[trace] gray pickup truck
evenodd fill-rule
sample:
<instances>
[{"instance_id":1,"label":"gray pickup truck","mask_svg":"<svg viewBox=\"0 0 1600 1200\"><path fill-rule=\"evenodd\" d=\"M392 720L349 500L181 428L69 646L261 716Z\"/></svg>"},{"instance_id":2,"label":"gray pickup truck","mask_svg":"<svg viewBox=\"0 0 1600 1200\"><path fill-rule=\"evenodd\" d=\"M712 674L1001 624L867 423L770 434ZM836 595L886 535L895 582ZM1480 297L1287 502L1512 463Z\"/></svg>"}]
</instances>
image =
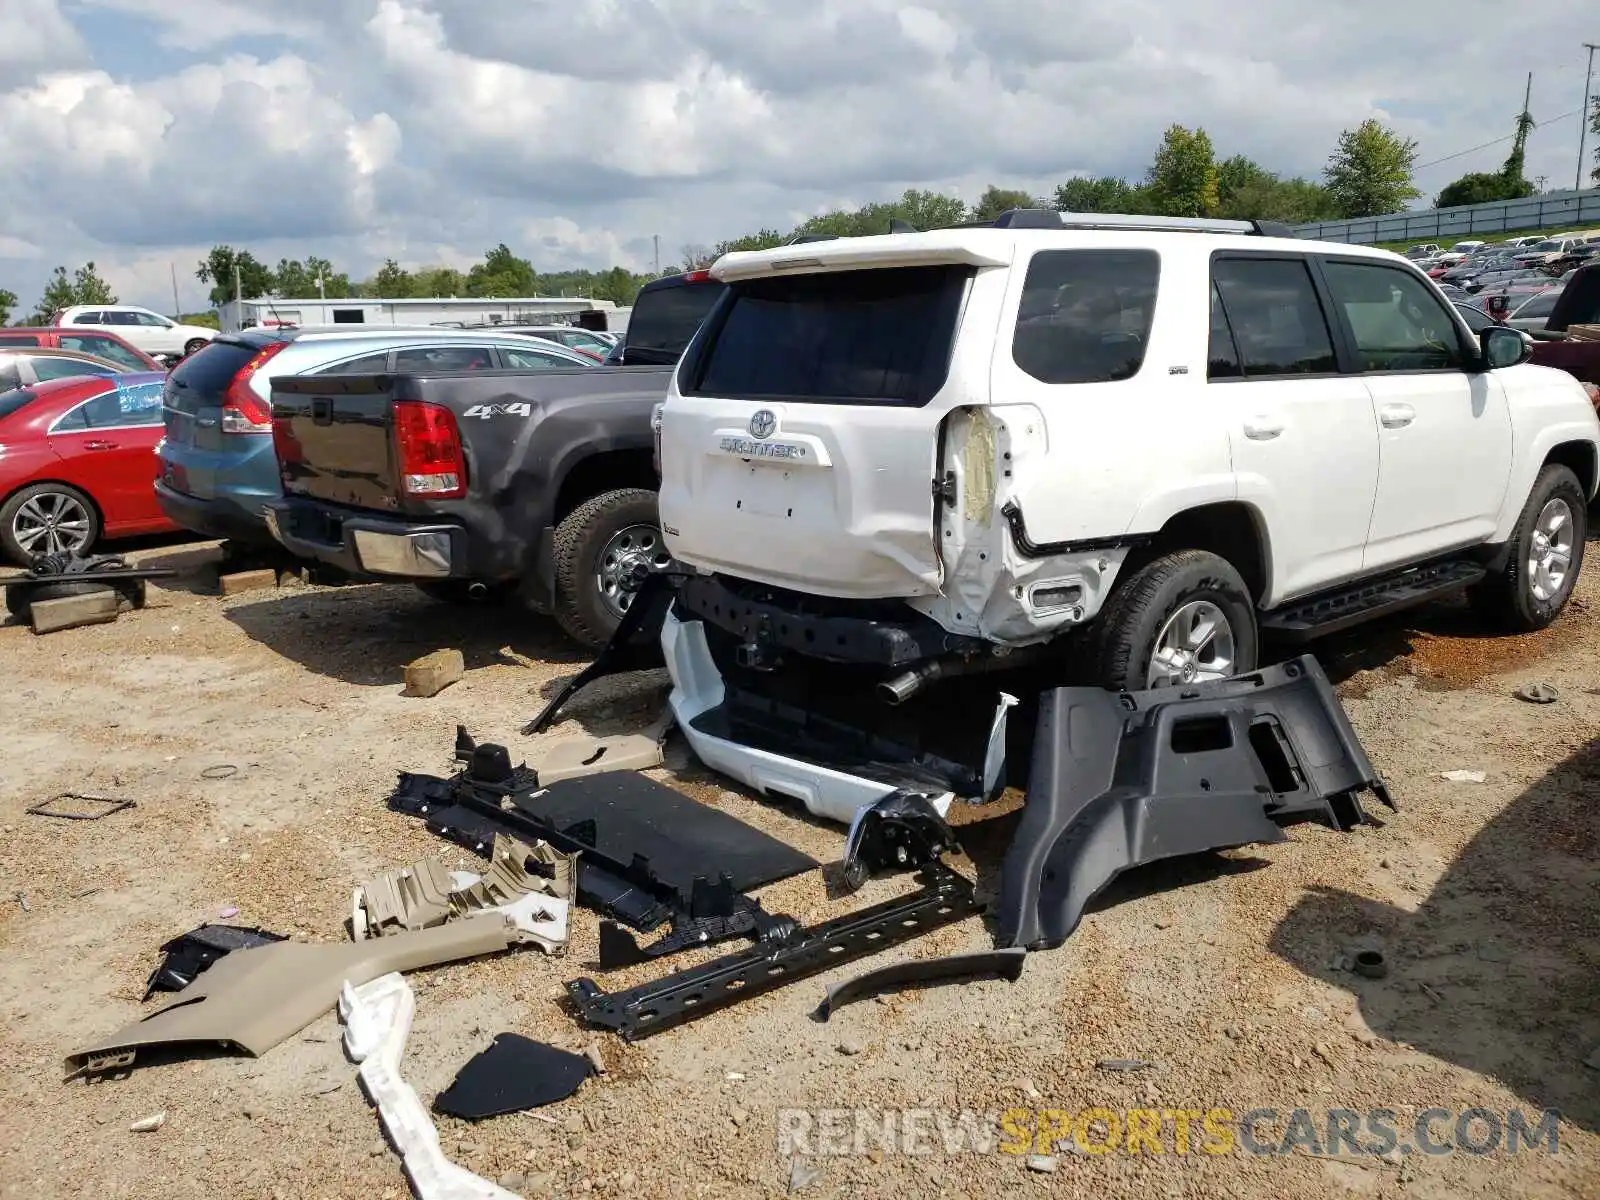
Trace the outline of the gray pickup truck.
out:
<instances>
[{"instance_id":1,"label":"gray pickup truck","mask_svg":"<svg viewBox=\"0 0 1600 1200\"><path fill-rule=\"evenodd\" d=\"M441 601L465 602L514 597L553 617L570 636L590 649L605 645L647 573L670 563L658 525L652 408L664 396L671 366L537 371L491 371L458 376L364 375L283 377L272 380L272 423L284 496L265 505L269 529L289 552L357 580L408 580Z\"/></svg>"}]
</instances>

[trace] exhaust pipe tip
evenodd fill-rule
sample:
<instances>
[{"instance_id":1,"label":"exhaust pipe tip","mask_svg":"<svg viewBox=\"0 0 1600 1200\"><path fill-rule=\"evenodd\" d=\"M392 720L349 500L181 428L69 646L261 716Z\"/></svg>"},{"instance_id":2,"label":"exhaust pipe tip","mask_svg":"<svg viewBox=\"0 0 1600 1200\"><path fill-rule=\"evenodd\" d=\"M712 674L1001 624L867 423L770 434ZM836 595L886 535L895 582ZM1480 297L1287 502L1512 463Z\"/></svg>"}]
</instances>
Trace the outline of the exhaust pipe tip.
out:
<instances>
[{"instance_id":1,"label":"exhaust pipe tip","mask_svg":"<svg viewBox=\"0 0 1600 1200\"><path fill-rule=\"evenodd\" d=\"M900 706L921 690L924 680L923 674L913 670L879 682L875 688L878 699L891 706Z\"/></svg>"}]
</instances>

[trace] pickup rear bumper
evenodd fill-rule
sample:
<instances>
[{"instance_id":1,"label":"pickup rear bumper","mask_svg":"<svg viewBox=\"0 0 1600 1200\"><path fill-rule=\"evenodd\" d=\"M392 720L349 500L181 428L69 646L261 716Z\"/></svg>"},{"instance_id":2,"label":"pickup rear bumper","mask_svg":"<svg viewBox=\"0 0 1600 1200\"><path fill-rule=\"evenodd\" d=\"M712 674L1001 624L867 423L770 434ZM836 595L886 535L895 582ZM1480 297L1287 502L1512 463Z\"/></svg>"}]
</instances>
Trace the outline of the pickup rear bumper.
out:
<instances>
[{"instance_id":1,"label":"pickup rear bumper","mask_svg":"<svg viewBox=\"0 0 1600 1200\"><path fill-rule=\"evenodd\" d=\"M325 505L285 498L267 503L264 510L269 531L289 552L299 558L322 563L359 578L431 580L472 577L468 566L468 530L452 524L409 522L369 516L345 515Z\"/></svg>"}]
</instances>

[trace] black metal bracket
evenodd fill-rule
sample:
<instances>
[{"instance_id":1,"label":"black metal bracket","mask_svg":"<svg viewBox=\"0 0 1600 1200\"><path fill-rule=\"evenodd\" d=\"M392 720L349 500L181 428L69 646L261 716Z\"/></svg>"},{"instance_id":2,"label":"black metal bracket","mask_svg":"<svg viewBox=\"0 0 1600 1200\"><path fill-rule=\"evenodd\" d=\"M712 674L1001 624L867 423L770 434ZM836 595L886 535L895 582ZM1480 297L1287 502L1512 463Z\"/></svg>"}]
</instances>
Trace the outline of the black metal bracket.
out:
<instances>
[{"instance_id":1,"label":"black metal bracket","mask_svg":"<svg viewBox=\"0 0 1600 1200\"><path fill-rule=\"evenodd\" d=\"M908 871L918 869L959 848L954 833L924 793L902 789L858 811L850 827L842 862L841 881L845 891L856 892L872 875L886 871Z\"/></svg>"},{"instance_id":2,"label":"black metal bracket","mask_svg":"<svg viewBox=\"0 0 1600 1200\"><path fill-rule=\"evenodd\" d=\"M887 991L912 985L944 983L994 976L1013 982L1021 976L1027 951L1019 947L928 959L914 959L889 964L830 987L813 1015L822 1022L828 1021L833 1013L848 1003Z\"/></svg>"},{"instance_id":3,"label":"black metal bracket","mask_svg":"<svg viewBox=\"0 0 1600 1200\"><path fill-rule=\"evenodd\" d=\"M735 1003L901 943L984 911L969 882L944 864L934 862L921 871L922 889L908 896L880 903L813 927L799 927L786 939L757 946L621 992L605 993L588 977L567 982L567 991L581 1018L589 1025L609 1029L632 1041L671 1028Z\"/></svg>"},{"instance_id":4,"label":"black metal bracket","mask_svg":"<svg viewBox=\"0 0 1600 1200\"><path fill-rule=\"evenodd\" d=\"M607 970L635 965L691 948L711 945L742 936L754 935L761 942L787 939L799 926L791 916L768 914L757 900L736 891L726 873L714 885L701 876L694 880L688 909L674 914L672 932L645 947L612 920L600 921L599 966Z\"/></svg>"},{"instance_id":5,"label":"black metal bracket","mask_svg":"<svg viewBox=\"0 0 1600 1200\"><path fill-rule=\"evenodd\" d=\"M562 710L578 692L596 680L616 674L654 669L664 665L660 645L661 633L674 596L677 572L653 572L642 581L611 639L598 653L593 662L566 683L538 715L520 730L525 736L540 733L553 724Z\"/></svg>"}]
</instances>

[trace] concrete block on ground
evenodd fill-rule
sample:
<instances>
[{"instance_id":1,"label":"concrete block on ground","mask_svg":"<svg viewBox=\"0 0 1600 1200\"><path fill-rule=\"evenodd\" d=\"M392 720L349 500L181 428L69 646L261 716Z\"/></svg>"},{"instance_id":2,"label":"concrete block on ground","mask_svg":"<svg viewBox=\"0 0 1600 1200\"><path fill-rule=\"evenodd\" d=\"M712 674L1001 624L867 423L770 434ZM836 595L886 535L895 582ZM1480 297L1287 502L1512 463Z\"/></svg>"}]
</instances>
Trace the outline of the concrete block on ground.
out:
<instances>
[{"instance_id":1,"label":"concrete block on ground","mask_svg":"<svg viewBox=\"0 0 1600 1200\"><path fill-rule=\"evenodd\" d=\"M433 652L420 658L405 666L403 695L424 698L433 696L464 677L465 667L463 653L456 648Z\"/></svg>"},{"instance_id":2,"label":"concrete block on ground","mask_svg":"<svg viewBox=\"0 0 1600 1200\"><path fill-rule=\"evenodd\" d=\"M31 622L35 634L43 634L83 626L114 622L122 609L120 596L112 589L106 588L85 594L32 602L31 607Z\"/></svg>"},{"instance_id":3,"label":"concrete block on ground","mask_svg":"<svg viewBox=\"0 0 1600 1200\"><path fill-rule=\"evenodd\" d=\"M236 595L251 591L275 588L278 582L276 570L271 569L260 569L221 575L219 579L220 592L225 597Z\"/></svg>"}]
</instances>

